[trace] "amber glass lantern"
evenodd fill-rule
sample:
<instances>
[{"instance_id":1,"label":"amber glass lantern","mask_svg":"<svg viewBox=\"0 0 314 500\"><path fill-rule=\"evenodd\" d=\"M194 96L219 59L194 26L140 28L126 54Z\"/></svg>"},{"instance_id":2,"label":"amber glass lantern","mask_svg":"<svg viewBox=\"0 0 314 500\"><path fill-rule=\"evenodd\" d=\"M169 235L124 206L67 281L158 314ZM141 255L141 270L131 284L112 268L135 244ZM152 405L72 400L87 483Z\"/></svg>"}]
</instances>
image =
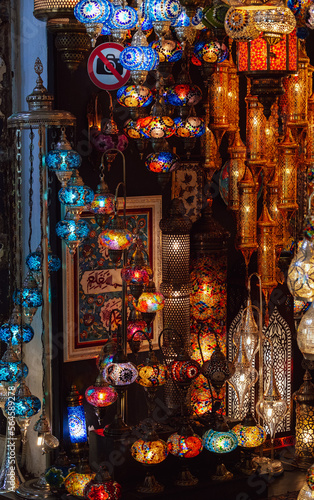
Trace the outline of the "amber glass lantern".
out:
<instances>
[{"instance_id":1,"label":"amber glass lantern","mask_svg":"<svg viewBox=\"0 0 314 500\"><path fill-rule=\"evenodd\" d=\"M296 155L297 149L297 145L293 139L290 131L288 128L284 139L278 146L278 154L279 162L278 166L279 178L279 203L278 207L280 210L284 210L291 215L298 207L297 200L297 159Z\"/></svg>"},{"instance_id":2,"label":"amber glass lantern","mask_svg":"<svg viewBox=\"0 0 314 500\"><path fill-rule=\"evenodd\" d=\"M298 391L293 394L293 398L296 404L296 427L295 431L296 433L295 450L296 460L302 465L313 463L314 437L313 431L314 423L314 385L310 374L307 370L303 379L304 381Z\"/></svg>"},{"instance_id":3,"label":"amber glass lantern","mask_svg":"<svg viewBox=\"0 0 314 500\"><path fill-rule=\"evenodd\" d=\"M214 72L211 76L209 82L209 97L211 105L210 110L210 127L214 134L219 148L224 133L229 129L229 120L228 113L229 109L228 102L228 77L229 61L225 59L222 63L218 64Z\"/></svg>"},{"instance_id":4,"label":"amber glass lantern","mask_svg":"<svg viewBox=\"0 0 314 500\"><path fill-rule=\"evenodd\" d=\"M239 208L239 189L238 185L239 181L243 178L245 171L246 148L243 143L241 139L239 129L235 133L234 139L228 150L230 156L229 165L229 178L228 201L228 207L233 213L238 212Z\"/></svg>"},{"instance_id":5,"label":"amber glass lantern","mask_svg":"<svg viewBox=\"0 0 314 500\"><path fill-rule=\"evenodd\" d=\"M300 129L301 132L308 124L307 120L308 116L308 96L309 98L308 89L309 89L308 82L308 68L310 60L306 53L305 41L299 40L299 51L297 63L298 63L298 67L297 72L286 79L287 107L287 125L293 129Z\"/></svg>"},{"instance_id":6,"label":"amber glass lantern","mask_svg":"<svg viewBox=\"0 0 314 500\"><path fill-rule=\"evenodd\" d=\"M232 44L232 40L229 39L231 42L229 46L229 56L228 79L228 109L229 123L228 134L233 133L237 131L239 124L239 77L238 73L237 68L233 61L231 48Z\"/></svg>"},{"instance_id":7,"label":"amber glass lantern","mask_svg":"<svg viewBox=\"0 0 314 500\"><path fill-rule=\"evenodd\" d=\"M238 228L238 240L237 245L244 257L246 265L247 267L252 253L258 248L257 239L257 186L251 171L247 166L244 176L238 184L239 194Z\"/></svg>"},{"instance_id":8,"label":"amber glass lantern","mask_svg":"<svg viewBox=\"0 0 314 500\"><path fill-rule=\"evenodd\" d=\"M291 34L283 36L281 40L275 45L270 45L260 36L254 40L247 42L238 42L237 64L239 72L243 72L251 78L252 88L252 95L257 95L264 108L264 112L267 119L270 115L271 107L277 96L282 95L284 91L282 84L282 78L290 74L296 73L298 69L297 60L297 44L296 29Z\"/></svg>"},{"instance_id":9,"label":"amber glass lantern","mask_svg":"<svg viewBox=\"0 0 314 500\"><path fill-rule=\"evenodd\" d=\"M276 247L275 228L276 224L270 217L268 210L265 204L263 206L262 213L258 221L258 250L257 254L258 268L258 274L260 275L262 283L262 288L266 297L266 303L268 303L269 294L277 286L276 273L276 255L275 251Z\"/></svg>"},{"instance_id":10,"label":"amber glass lantern","mask_svg":"<svg viewBox=\"0 0 314 500\"><path fill-rule=\"evenodd\" d=\"M265 156L265 145L266 141L265 138L266 120L263 112L263 108L256 95L250 94L249 88L245 99L247 108L246 119L246 137L247 159L251 168L258 168L264 164Z\"/></svg>"},{"instance_id":11,"label":"amber glass lantern","mask_svg":"<svg viewBox=\"0 0 314 500\"><path fill-rule=\"evenodd\" d=\"M275 168L272 178L267 185L267 205L270 217L276 223L275 230L275 247L276 257L280 257L279 256L284 245L285 211L280 211L278 206L279 202L279 191L278 172Z\"/></svg>"}]
</instances>

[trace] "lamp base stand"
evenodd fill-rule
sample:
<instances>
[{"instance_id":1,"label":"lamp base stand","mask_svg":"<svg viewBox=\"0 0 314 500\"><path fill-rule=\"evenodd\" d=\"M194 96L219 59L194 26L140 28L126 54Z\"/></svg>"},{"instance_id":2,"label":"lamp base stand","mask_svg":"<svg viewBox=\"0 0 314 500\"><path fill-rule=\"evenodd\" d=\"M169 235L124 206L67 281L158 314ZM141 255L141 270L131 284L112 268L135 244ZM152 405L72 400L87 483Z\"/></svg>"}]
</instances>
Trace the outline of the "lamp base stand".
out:
<instances>
[{"instance_id":1,"label":"lamp base stand","mask_svg":"<svg viewBox=\"0 0 314 500\"><path fill-rule=\"evenodd\" d=\"M241 454L241 461L239 465L239 470L244 474L248 476L252 475L256 472L258 468L258 464L257 464L253 461L251 452L247 450L244 450Z\"/></svg>"},{"instance_id":2,"label":"lamp base stand","mask_svg":"<svg viewBox=\"0 0 314 500\"><path fill-rule=\"evenodd\" d=\"M177 486L184 487L194 486L200 481L195 476L194 477L186 465L184 466L180 472L178 477L175 482L176 487Z\"/></svg>"},{"instance_id":3,"label":"lamp base stand","mask_svg":"<svg viewBox=\"0 0 314 500\"><path fill-rule=\"evenodd\" d=\"M233 478L233 474L229 471L227 470L226 466L223 463L219 464L218 464L214 475L210 476L213 481L221 481L219 482L227 481L231 480Z\"/></svg>"},{"instance_id":4,"label":"lamp base stand","mask_svg":"<svg viewBox=\"0 0 314 500\"><path fill-rule=\"evenodd\" d=\"M49 486L43 475L38 478L27 481L21 484L15 492L15 494L24 499L35 500L54 500L58 498L54 495L52 493Z\"/></svg>"},{"instance_id":5,"label":"lamp base stand","mask_svg":"<svg viewBox=\"0 0 314 500\"><path fill-rule=\"evenodd\" d=\"M104 431L104 435L110 437L120 437L124 434L130 431L130 427L126 424L121 416L116 416L111 424L105 426Z\"/></svg>"},{"instance_id":6,"label":"lamp base stand","mask_svg":"<svg viewBox=\"0 0 314 500\"><path fill-rule=\"evenodd\" d=\"M265 457L256 457L252 459L253 465L254 463L257 467L257 471L259 475L266 475L277 476L281 475L284 471L284 468L280 460L273 460L269 458Z\"/></svg>"},{"instance_id":7,"label":"lamp base stand","mask_svg":"<svg viewBox=\"0 0 314 500\"><path fill-rule=\"evenodd\" d=\"M155 494L160 493L164 490L164 486L157 481L154 475L153 475L149 472L148 471L144 480L143 484L138 487L137 490L139 493L150 494Z\"/></svg>"}]
</instances>

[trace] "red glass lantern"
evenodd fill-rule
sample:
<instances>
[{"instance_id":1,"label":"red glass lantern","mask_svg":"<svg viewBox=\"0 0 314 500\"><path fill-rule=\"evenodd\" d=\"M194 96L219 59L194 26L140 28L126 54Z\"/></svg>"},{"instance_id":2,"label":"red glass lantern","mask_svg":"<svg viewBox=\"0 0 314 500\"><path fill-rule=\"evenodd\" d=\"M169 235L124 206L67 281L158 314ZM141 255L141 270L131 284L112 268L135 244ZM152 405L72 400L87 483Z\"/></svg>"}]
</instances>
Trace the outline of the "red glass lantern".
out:
<instances>
[{"instance_id":1,"label":"red glass lantern","mask_svg":"<svg viewBox=\"0 0 314 500\"><path fill-rule=\"evenodd\" d=\"M269 45L265 39L261 35L254 40L247 42L238 42L237 64L239 72L243 72L248 76L250 76L252 85L251 90L251 95L257 95L260 101L264 106L264 113L267 118L270 116L271 107L277 96L282 95L284 91L282 84L282 77L298 72L297 57L297 42L296 29L288 35L284 35L280 41L274 45Z\"/></svg>"},{"instance_id":2,"label":"red glass lantern","mask_svg":"<svg viewBox=\"0 0 314 500\"><path fill-rule=\"evenodd\" d=\"M84 491L84 498L87 500L119 500L121 497L121 488L120 484L115 481L113 481L108 471L103 468L101 468L97 473L94 479L93 479L85 486Z\"/></svg>"},{"instance_id":3,"label":"red glass lantern","mask_svg":"<svg viewBox=\"0 0 314 500\"><path fill-rule=\"evenodd\" d=\"M202 438L193 432L191 428L187 429L189 430L182 429L179 433L175 433L169 436L167 441L168 449L169 453L177 457L184 458L191 458L195 457L200 454L203 448L202 442Z\"/></svg>"},{"instance_id":4,"label":"red glass lantern","mask_svg":"<svg viewBox=\"0 0 314 500\"><path fill-rule=\"evenodd\" d=\"M184 386L188 385L195 379L199 376L200 372L200 366L198 362L190 358L186 353L182 351L177 357L176 359L171 362L169 367L171 376L174 381L180 385Z\"/></svg>"},{"instance_id":5,"label":"red glass lantern","mask_svg":"<svg viewBox=\"0 0 314 500\"><path fill-rule=\"evenodd\" d=\"M116 390L112 387L106 384L101 386L96 384L88 387L85 392L85 397L88 403L98 408L101 408L109 406L114 403L117 399L117 394Z\"/></svg>"}]
</instances>

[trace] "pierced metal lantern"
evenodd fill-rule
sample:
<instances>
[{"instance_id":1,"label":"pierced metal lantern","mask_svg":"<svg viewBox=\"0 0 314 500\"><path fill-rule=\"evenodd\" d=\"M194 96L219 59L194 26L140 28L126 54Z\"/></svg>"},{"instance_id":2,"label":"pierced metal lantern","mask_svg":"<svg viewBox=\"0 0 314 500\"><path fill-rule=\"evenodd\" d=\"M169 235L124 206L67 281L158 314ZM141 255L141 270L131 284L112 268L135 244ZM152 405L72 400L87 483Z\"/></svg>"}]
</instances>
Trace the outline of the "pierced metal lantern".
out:
<instances>
[{"instance_id":1,"label":"pierced metal lantern","mask_svg":"<svg viewBox=\"0 0 314 500\"><path fill-rule=\"evenodd\" d=\"M61 18L73 18L74 14L73 10L75 6L78 2L78 0L34 0L34 7L33 14L36 19L43 21L50 19Z\"/></svg>"},{"instance_id":2,"label":"pierced metal lantern","mask_svg":"<svg viewBox=\"0 0 314 500\"><path fill-rule=\"evenodd\" d=\"M312 463L313 459L314 441L313 429L314 423L314 385L311 376L307 370L303 378L304 381L300 388L293 394L293 398L296 404L296 435L295 450L296 458L299 463Z\"/></svg>"}]
</instances>

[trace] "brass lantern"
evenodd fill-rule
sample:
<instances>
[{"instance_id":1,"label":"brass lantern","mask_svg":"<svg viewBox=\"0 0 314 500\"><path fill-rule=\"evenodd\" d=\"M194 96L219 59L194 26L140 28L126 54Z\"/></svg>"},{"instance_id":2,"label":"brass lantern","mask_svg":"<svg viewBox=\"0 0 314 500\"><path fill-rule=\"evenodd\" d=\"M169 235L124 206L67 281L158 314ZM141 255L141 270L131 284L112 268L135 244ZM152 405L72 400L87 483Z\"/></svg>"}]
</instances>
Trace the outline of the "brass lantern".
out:
<instances>
[{"instance_id":1,"label":"brass lantern","mask_svg":"<svg viewBox=\"0 0 314 500\"><path fill-rule=\"evenodd\" d=\"M249 167L246 167L244 176L238 184L239 194L238 228L238 238L237 245L244 257L246 266L248 266L251 255L258 248L257 239L257 185Z\"/></svg>"},{"instance_id":2,"label":"brass lantern","mask_svg":"<svg viewBox=\"0 0 314 500\"><path fill-rule=\"evenodd\" d=\"M209 87L209 92L211 107L210 127L214 134L217 142L217 146L219 147L223 136L229 127L229 118L228 113L229 109L228 104L228 81L229 77L228 73L229 65L229 61L225 59L222 63L218 64L216 69L210 78Z\"/></svg>"},{"instance_id":3,"label":"brass lantern","mask_svg":"<svg viewBox=\"0 0 314 500\"><path fill-rule=\"evenodd\" d=\"M314 385L311 376L307 370L303 378L304 381L298 391L293 394L293 398L296 403L296 430L295 453L297 462L304 465L308 462L310 465L313 461L314 443L314 436L313 432L314 422Z\"/></svg>"},{"instance_id":4,"label":"brass lantern","mask_svg":"<svg viewBox=\"0 0 314 500\"><path fill-rule=\"evenodd\" d=\"M279 209L284 210L291 214L298 208L297 201L297 158L296 160L297 145L293 139L289 128L288 127L283 141L278 146L278 153L279 163L278 167L279 175L279 184L280 188L279 195Z\"/></svg>"},{"instance_id":5,"label":"brass lantern","mask_svg":"<svg viewBox=\"0 0 314 500\"><path fill-rule=\"evenodd\" d=\"M35 18L41 21L46 21L50 19L63 18L74 18L74 8L78 1L79 0L34 0L34 7L33 14Z\"/></svg>"},{"instance_id":6,"label":"brass lantern","mask_svg":"<svg viewBox=\"0 0 314 500\"><path fill-rule=\"evenodd\" d=\"M239 129L235 133L234 139L231 145L229 146L228 151L230 155L229 166L229 179L228 202L228 208L234 212L232 213L237 213L239 209L239 189L238 185L239 181L243 178L245 172L245 168L246 148L243 143L240 136Z\"/></svg>"},{"instance_id":7,"label":"brass lantern","mask_svg":"<svg viewBox=\"0 0 314 500\"><path fill-rule=\"evenodd\" d=\"M258 221L258 253L257 257L258 265L258 272L261 277L262 288L266 297L266 303L268 303L268 297L271 292L277 285L276 274L276 255L275 250L276 246L275 229L276 224L270 217L266 204L264 203L261 216Z\"/></svg>"},{"instance_id":8,"label":"brass lantern","mask_svg":"<svg viewBox=\"0 0 314 500\"><path fill-rule=\"evenodd\" d=\"M272 179L268 182L267 187L267 205L270 217L276 223L275 230L275 246L276 256L279 257L285 240L285 211L280 211L278 207L279 199L279 193L278 172L275 168Z\"/></svg>"},{"instance_id":9,"label":"brass lantern","mask_svg":"<svg viewBox=\"0 0 314 500\"><path fill-rule=\"evenodd\" d=\"M249 87L248 89L247 95L245 99L247 107L246 139L247 155L247 159L251 168L257 169L264 164L265 156L265 146L266 142L265 138L266 120L263 112L263 108L256 95L251 95Z\"/></svg>"}]
</instances>

